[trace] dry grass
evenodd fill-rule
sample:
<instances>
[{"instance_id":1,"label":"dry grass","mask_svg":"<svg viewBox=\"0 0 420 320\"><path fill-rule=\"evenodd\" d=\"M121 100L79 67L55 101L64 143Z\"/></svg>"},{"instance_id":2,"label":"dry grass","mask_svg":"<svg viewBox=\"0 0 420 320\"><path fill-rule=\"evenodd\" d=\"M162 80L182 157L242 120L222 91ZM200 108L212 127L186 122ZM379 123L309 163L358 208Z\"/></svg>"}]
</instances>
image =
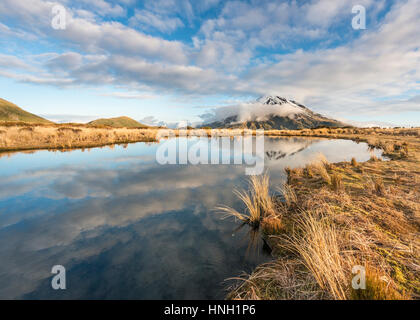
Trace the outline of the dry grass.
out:
<instances>
[{"instance_id":1,"label":"dry grass","mask_svg":"<svg viewBox=\"0 0 420 320\"><path fill-rule=\"evenodd\" d=\"M244 274L240 277L227 279L235 284L228 288L229 292L227 299L244 300L272 300L276 299L287 300L309 300L325 298L325 294L319 288L315 280L310 273L303 269L299 261L291 259L277 259L276 261L259 266L251 275Z\"/></svg>"},{"instance_id":2,"label":"dry grass","mask_svg":"<svg viewBox=\"0 0 420 320\"><path fill-rule=\"evenodd\" d=\"M244 190L234 190L235 193L245 206L245 212L241 213L233 208L225 206L220 206L215 209L218 210L224 214L223 218L234 217L239 220L250 225L254 228L258 228L263 220L264 219L272 218L272 222L278 223L274 220L277 216L273 199L270 193L269 182L269 176L265 174L262 176L252 176L249 181L249 192Z\"/></svg>"},{"instance_id":3,"label":"dry grass","mask_svg":"<svg viewBox=\"0 0 420 320\"><path fill-rule=\"evenodd\" d=\"M263 235L272 249L276 260L272 263L260 266L252 274L238 278L230 288L229 298L236 299L418 299L420 295L420 244L418 235L420 231L420 143L418 129L370 130L358 130L356 136L353 129L344 129L336 136L361 141L374 140L367 143L387 147L383 150L392 161L381 161L377 158L363 163L345 162L332 165L322 160L312 163L301 170L287 168L288 185L281 188L283 195L277 199L277 215L281 221L281 228L267 228ZM353 265L360 265L366 267L366 289L354 290L351 285ZM314 134L308 129L305 134Z\"/></svg>"},{"instance_id":4,"label":"dry grass","mask_svg":"<svg viewBox=\"0 0 420 320\"><path fill-rule=\"evenodd\" d=\"M371 156L369 161L376 162L381 161L381 159L380 159L375 155L373 155Z\"/></svg>"},{"instance_id":5,"label":"dry grass","mask_svg":"<svg viewBox=\"0 0 420 320\"><path fill-rule=\"evenodd\" d=\"M282 195L283 196L285 201L284 202L285 205L287 210L297 205L297 197L292 187L288 184L283 184L282 188L279 190Z\"/></svg>"},{"instance_id":6,"label":"dry grass","mask_svg":"<svg viewBox=\"0 0 420 320\"><path fill-rule=\"evenodd\" d=\"M379 196L385 196L386 194L386 189L382 179L374 177L371 181L371 188L374 194L378 195Z\"/></svg>"},{"instance_id":7,"label":"dry grass","mask_svg":"<svg viewBox=\"0 0 420 320\"><path fill-rule=\"evenodd\" d=\"M39 149L66 149L87 147L93 147L114 144L137 142L154 142L164 138L180 136L227 136L234 137L247 134L255 134L255 131L251 131L246 129L223 129L214 131L201 129L180 129L174 130L170 129L148 128L113 128L108 126L100 125L66 124L44 124L46 125L9 122L2 122L0 125L0 151L34 150Z\"/></svg>"},{"instance_id":8,"label":"dry grass","mask_svg":"<svg viewBox=\"0 0 420 320\"><path fill-rule=\"evenodd\" d=\"M410 298L404 294L400 294L396 289L392 281L385 276L382 276L380 272L374 268L367 266L366 269L366 288L363 290L355 290L351 288L350 295L349 299L356 300L406 300Z\"/></svg>"},{"instance_id":9,"label":"dry grass","mask_svg":"<svg viewBox=\"0 0 420 320\"><path fill-rule=\"evenodd\" d=\"M309 164L306 167L306 171L307 171L309 175L313 176L315 175L319 175L324 183L329 184L327 185L331 184L331 178L327 171L327 167L330 165L324 155L320 154L318 154L316 158Z\"/></svg>"},{"instance_id":10,"label":"dry grass","mask_svg":"<svg viewBox=\"0 0 420 320\"><path fill-rule=\"evenodd\" d=\"M99 146L113 144L143 141L151 142L156 140L157 129L139 129L117 128L104 128L84 126L72 126L68 125L64 126L54 125L30 125L18 126L6 126L0 127L0 151L40 149L64 149Z\"/></svg>"},{"instance_id":11,"label":"dry grass","mask_svg":"<svg viewBox=\"0 0 420 320\"><path fill-rule=\"evenodd\" d=\"M331 176L331 185L333 190L336 191L341 191L343 189L342 178L338 173L334 172Z\"/></svg>"},{"instance_id":12,"label":"dry grass","mask_svg":"<svg viewBox=\"0 0 420 320\"><path fill-rule=\"evenodd\" d=\"M296 224L292 234L285 237L282 245L299 256L305 267L309 270L319 286L322 290L327 292L333 298L339 300L344 300L347 296L346 292L348 287L349 272L349 268L352 264L352 259L344 256L339 243L340 234L337 228L328 217L315 217L314 213L304 212L295 220Z\"/></svg>"}]
</instances>

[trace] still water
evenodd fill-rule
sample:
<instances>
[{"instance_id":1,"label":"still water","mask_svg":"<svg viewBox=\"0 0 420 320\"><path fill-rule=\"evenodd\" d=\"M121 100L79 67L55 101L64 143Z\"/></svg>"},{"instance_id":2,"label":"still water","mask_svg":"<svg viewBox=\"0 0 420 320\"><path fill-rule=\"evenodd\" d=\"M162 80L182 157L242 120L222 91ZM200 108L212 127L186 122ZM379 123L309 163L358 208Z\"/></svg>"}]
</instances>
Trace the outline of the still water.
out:
<instances>
[{"instance_id":1,"label":"still water","mask_svg":"<svg viewBox=\"0 0 420 320\"><path fill-rule=\"evenodd\" d=\"M251 271L259 264L270 260L269 254L260 249L249 251L248 232L245 227L237 232L238 223L232 220L221 220L221 215L213 209L222 204L241 209L241 205L233 194L233 189L248 185L243 165L159 165L155 157L159 143L136 143L127 145L66 152L39 151L31 153L0 154L0 299L215 299L225 297L226 279ZM365 143L357 144L351 141L296 138L269 138L265 137L265 168L269 172L272 186L280 185L285 179L284 168L306 165L321 151L330 162L347 161L354 157L359 161L367 161L372 154ZM51 286L51 270L54 265L63 265L66 269L66 290L53 290ZM196 143L196 138L189 138L189 145Z\"/></svg>"}]
</instances>

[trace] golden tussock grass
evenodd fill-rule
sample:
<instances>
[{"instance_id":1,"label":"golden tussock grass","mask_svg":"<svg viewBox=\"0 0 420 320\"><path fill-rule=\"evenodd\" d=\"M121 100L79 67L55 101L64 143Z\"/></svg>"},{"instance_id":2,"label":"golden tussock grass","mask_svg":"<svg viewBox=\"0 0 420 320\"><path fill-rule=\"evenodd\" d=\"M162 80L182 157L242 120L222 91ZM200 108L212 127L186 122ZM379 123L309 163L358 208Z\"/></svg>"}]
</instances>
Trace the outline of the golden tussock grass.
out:
<instances>
[{"instance_id":1,"label":"golden tussock grass","mask_svg":"<svg viewBox=\"0 0 420 320\"><path fill-rule=\"evenodd\" d=\"M331 176L331 185L333 190L335 191L339 191L343 189L342 178L339 173L334 172Z\"/></svg>"},{"instance_id":2,"label":"golden tussock grass","mask_svg":"<svg viewBox=\"0 0 420 320\"><path fill-rule=\"evenodd\" d=\"M255 228L259 227L263 219L272 218L273 220L277 216L273 199L270 193L269 180L269 176L265 174L262 176L252 176L249 181L249 191L243 190L234 190L235 193L245 206L245 212L243 213L239 212L233 208L225 206L220 206L215 209L218 210L224 214L223 218L234 217L239 220L250 225Z\"/></svg>"},{"instance_id":3,"label":"golden tussock grass","mask_svg":"<svg viewBox=\"0 0 420 320\"><path fill-rule=\"evenodd\" d=\"M266 228L262 235L273 250L275 260L271 263L260 266L252 273L234 279L228 298L233 299L364 299L371 300L418 299L420 295L420 280L419 276L420 244L418 235L420 231L420 142L417 129L410 130L404 129L371 129L371 135L383 142L370 142L376 145L389 146L386 151L391 161L369 161L359 164L355 160L331 165L321 157L301 170L287 168L288 184L280 189L283 195L277 199L276 214L282 225L277 228ZM366 271L366 289L356 289L352 288L352 268L357 265L364 266ZM357 129L357 135L342 129L342 135L352 139L372 139L367 130Z\"/></svg>"},{"instance_id":4,"label":"golden tussock grass","mask_svg":"<svg viewBox=\"0 0 420 320\"><path fill-rule=\"evenodd\" d=\"M306 166L306 170L311 176L318 175L319 175L323 182L327 184L331 184L331 178L326 168L330 165L324 155L320 154L318 154L316 158L309 164Z\"/></svg>"},{"instance_id":5,"label":"golden tussock grass","mask_svg":"<svg viewBox=\"0 0 420 320\"><path fill-rule=\"evenodd\" d=\"M342 300L346 299L346 293L348 285L349 273L349 266L352 265L352 259L344 255L339 243L340 233L336 226L326 216L315 217L313 213L303 212L301 216L295 220L295 227L292 234L284 237L281 245L293 252L300 257L300 261L310 272L315 279L320 288L328 293L334 299Z\"/></svg>"},{"instance_id":6,"label":"golden tussock grass","mask_svg":"<svg viewBox=\"0 0 420 320\"><path fill-rule=\"evenodd\" d=\"M148 142L156 141L157 129L108 128L84 126L79 125L75 126L65 125L66 126L54 125L29 125L11 126L0 127L0 151L40 149L64 149L99 146L113 144L143 141Z\"/></svg>"}]
</instances>

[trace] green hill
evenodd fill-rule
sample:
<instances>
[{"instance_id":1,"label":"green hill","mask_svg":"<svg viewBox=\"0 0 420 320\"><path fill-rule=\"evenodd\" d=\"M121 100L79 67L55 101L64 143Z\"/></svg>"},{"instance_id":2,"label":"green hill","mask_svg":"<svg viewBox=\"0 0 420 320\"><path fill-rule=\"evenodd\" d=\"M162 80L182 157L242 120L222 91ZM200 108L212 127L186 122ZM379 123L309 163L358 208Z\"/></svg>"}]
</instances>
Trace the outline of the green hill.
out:
<instances>
[{"instance_id":1,"label":"green hill","mask_svg":"<svg viewBox=\"0 0 420 320\"><path fill-rule=\"evenodd\" d=\"M24 110L12 103L6 100L0 98L0 122L17 122L40 123L52 123L52 122L41 117L35 115Z\"/></svg>"},{"instance_id":2,"label":"green hill","mask_svg":"<svg viewBox=\"0 0 420 320\"><path fill-rule=\"evenodd\" d=\"M142 124L135 120L125 116L121 117L104 119L99 119L89 122L88 125L97 126L106 126L118 128L120 127L135 128L145 128L149 127L143 124Z\"/></svg>"}]
</instances>

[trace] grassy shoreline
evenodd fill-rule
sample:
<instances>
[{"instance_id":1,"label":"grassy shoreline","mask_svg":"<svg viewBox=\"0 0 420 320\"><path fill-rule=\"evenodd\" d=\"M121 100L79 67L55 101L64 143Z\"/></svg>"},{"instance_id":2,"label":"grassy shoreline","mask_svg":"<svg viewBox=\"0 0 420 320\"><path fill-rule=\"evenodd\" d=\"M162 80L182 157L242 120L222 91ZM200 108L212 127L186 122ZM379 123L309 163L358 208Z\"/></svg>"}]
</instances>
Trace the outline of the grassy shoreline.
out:
<instances>
[{"instance_id":1,"label":"grassy shoreline","mask_svg":"<svg viewBox=\"0 0 420 320\"><path fill-rule=\"evenodd\" d=\"M29 150L53 150L74 149L98 147L116 144L121 144L137 142L156 142L158 129L154 128L114 128L103 126L95 126L72 124L65 124L61 125L53 124L34 125L23 123L4 123L0 125L0 152L22 151Z\"/></svg>"},{"instance_id":2,"label":"grassy shoreline","mask_svg":"<svg viewBox=\"0 0 420 320\"><path fill-rule=\"evenodd\" d=\"M220 136L235 136L247 134L255 135L257 131L249 129L218 129L214 130L208 129L166 129L150 127L146 128L117 128L105 126L70 123L66 124L33 124L21 122L0 122L0 152L10 151L66 149L88 148L118 144L141 142L157 142L162 138L177 136L201 136L206 134L209 138L213 135ZM264 130L264 136L275 137L302 137L344 139L367 142L370 146L385 149L389 147L382 143L385 136L392 136L419 137L420 128L408 129L369 129L347 128L320 128L318 129L290 130ZM380 136L382 141L373 141Z\"/></svg>"},{"instance_id":3,"label":"grassy shoreline","mask_svg":"<svg viewBox=\"0 0 420 320\"><path fill-rule=\"evenodd\" d=\"M104 125L95 125L71 123L65 124L35 124L20 122L0 122L0 153L37 150L64 150L90 148L119 144L123 144L141 142L158 142L169 137L187 136L206 136L211 137L214 133L218 136L235 136L242 135L246 132L255 135L255 130L241 129L220 129L213 131L206 129L171 129L152 127L145 128L141 127L137 128L117 128Z\"/></svg>"},{"instance_id":4,"label":"grassy shoreline","mask_svg":"<svg viewBox=\"0 0 420 320\"><path fill-rule=\"evenodd\" d=\"M420 148L419 129L352 129L358 132L340 131L336 129L323 129L308 131L293 132L294 136L314 136L367 142L373 148L380 148L391 161L382 161L374 157L363 163L353 161L332 164L321 158L303 168L287 169L288 182L281 188L281 195L273 196L268 187L267 177L251 179L250 190L240 193L248 210L242 214L228 207L220 210L249 224L251 229L257 230L273 250L273 262L257 267L251 274L236 278L229 290L227 299L420 299L420 241ZM354 290L350 284L354 275L351 270L356 264L366 268L366 290ZM292 135L290 131L280 135Z\"/></svg>"}]
</instances>

